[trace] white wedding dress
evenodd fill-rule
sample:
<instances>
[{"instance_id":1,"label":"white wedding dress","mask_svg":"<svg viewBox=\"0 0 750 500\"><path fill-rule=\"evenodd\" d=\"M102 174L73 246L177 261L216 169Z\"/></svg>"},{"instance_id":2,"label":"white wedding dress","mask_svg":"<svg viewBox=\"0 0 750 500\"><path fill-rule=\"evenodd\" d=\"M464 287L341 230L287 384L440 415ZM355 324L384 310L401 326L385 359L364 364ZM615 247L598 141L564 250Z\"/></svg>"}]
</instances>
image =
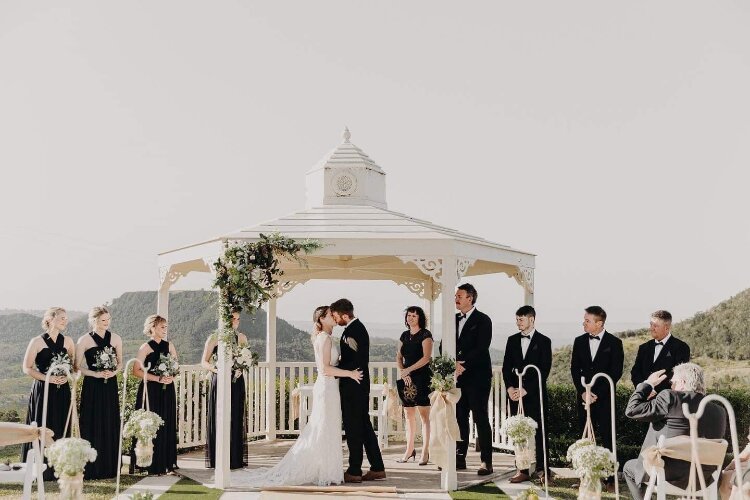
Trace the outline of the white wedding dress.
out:
<instances>
[{"instance_id":1,"label":"white wedding dress","mask_svg":"<svg viewBox=\"0 0 750 500\"><path fill-rule=\"evenodd\" d=\"M329 334L322 332L317 334L313 344L318 376L314 385L312 411L307 424L295 443L277 465L269 469L246 469L232 472L232 486L272 486L313 484L321 486L343 483L342 421L338 378L323 376L323 350ZM337 344L332 343L331 349L330 366L338 365L339 351Z\"/></svg>"}]
</instances>

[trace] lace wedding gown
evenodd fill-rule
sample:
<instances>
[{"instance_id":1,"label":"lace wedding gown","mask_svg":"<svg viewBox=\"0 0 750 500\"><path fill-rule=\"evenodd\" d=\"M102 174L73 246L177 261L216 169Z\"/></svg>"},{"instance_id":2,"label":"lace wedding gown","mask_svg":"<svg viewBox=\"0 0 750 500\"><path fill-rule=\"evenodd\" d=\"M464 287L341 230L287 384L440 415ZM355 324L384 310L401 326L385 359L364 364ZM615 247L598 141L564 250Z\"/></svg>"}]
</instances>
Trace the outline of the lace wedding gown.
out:
<instances>
[{"instance_id":1,"label":"lace wedding gown","mask_svg":"<svg viewBox=\"0 0 750 500\"><path fill-rule=\"evenodd\" d=\"M269 469L244 470L232 472L232 486L270 486L314 484L321 486L343 483L342 421L338 378L323 376L323 351L328 335L322 332L317 334L313 344L318 376L313 389L312 411L307 424L292 447L277 465ZM338 346L332 342L330 364L335 367L338 363L339 353Z\"/></svg>"}]
</instances>

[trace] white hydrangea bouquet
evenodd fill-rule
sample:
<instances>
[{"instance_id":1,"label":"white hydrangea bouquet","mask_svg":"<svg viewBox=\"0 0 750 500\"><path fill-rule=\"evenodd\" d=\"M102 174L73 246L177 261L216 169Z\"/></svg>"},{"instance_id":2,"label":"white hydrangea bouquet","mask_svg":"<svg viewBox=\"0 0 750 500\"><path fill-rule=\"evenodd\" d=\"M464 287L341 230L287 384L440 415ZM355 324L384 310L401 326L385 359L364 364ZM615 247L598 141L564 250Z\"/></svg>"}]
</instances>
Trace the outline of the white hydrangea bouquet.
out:
<instances>
[{"instance_id":1,"label":"white hydrangea bouquet","mask_svg":"<svg viewBox=\"0 0 750 500\"><path fill-rule=\"evenodd\" d=\"M257 353L252 351L246 344L242 345L234 345L232 350L233 368L233 377L232 381L235 382L241 377L245 370L257 365L259 357Z\"/></svg>"},{"instance_id":2,"label":"white hydrangea bouquet","mask_svg":"<svg viewBox=\"0 0 750 500\"><path fill-rule=\"evenodd\" d=\"M83 472L86 463L95 461L97 454L96 450L92 448L89 441L80 438L73 437L58 439L44 451L50 465L54 468L54 473L58 480L60 487L61 499L75 499L82 498Z\"/></svg>"},{"instance_id":3,"label":"white hydrangea bouquet","mask_svg":"<svg viewBox=\"0 0 750 500\"><path fill-rule=\"evenodd\" d=\"M504 425L503 430L506 436L513 442L515 455L515 460L517 468L521 470L529 469L532 463L535 459L535 436L537 431L538 425L536 421L530 417L518 414L507 418Z\"/></svg>"},{"instance_id":4,"label":"white hydrangea bouquet","mask_svg":"<svg viewBox=\"0 0 750 500\"><path fill-rule=\"evenodd\" d=\"M153 371L153 373L162 377L176 377L179 373L179 364L176 357L175 357L170 354L161 354L157 365ZM162 390L166 390L167 384L163 384Z\"/></svg>"},{"instance_id":5,"label":"white hydrangea bouquet","mask_svg":"<svg viewBox=\"0 0 750 500\"><path fill-rule=\"evenodd\" d=\"M97 355L93 367L103 371L112 371L116 370L118 362L117 361L117 357L115 349L111 346L105 346ZM104 383L107 383L108 379L104 378Z\"/></svg>"},{"instance_id":6,"label":"white hydrangea bouquet","mask_svg":"<svg viewBox=\"0 0 750 500\"><path fill-rule=\"evenodd\" d=\"M143 409L138 409L133 412L124 427L123 434L125 438L135 438L137 441L135 450L138 467L146 467L151 464L153 455L153 440L156 436L158 430L164 423L163 419L156 413Z\"/></svg>"},{"instance_id":7,"label":"white hydrangea bouquet","mask_svg":"<svg viewBox=\"0 0 750 500\"><path fill-rule=\"evenodd\" d=\"M585 438L577 441L570 446L567 453L567 458L571 463L575 473L581 478L578 497L581 500L595 500L601 498L601 480L614 475L615 465L614 456L610 450L594 444L592 440Z\"/></svg>"},{"instance_id":8,"label":"white hydrangea bouquet","mask_svg":"<svg viewBox=\"0 0 750 500\"><path fill-rule=\"evenodd\" d=\"M67 374L65 370L67 367L68 373L72 373L73 368L71 359L67 351L63 351L58 353L53 356L50 365L50 369L49 371L51 376L66 376ZM57 384L57 388L60 389L60 384Z\"/></svg>"}]
</instances>

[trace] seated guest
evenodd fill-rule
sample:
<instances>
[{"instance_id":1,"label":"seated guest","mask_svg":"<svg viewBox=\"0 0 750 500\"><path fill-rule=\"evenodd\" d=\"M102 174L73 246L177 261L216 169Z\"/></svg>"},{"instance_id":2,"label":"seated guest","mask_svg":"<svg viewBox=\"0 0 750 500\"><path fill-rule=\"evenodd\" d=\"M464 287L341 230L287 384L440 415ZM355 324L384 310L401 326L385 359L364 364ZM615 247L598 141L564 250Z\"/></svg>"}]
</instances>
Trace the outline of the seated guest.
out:
<instances>
[{"instance_id":1,"label":"seated guest","mask_svg":"<svg viewBox=\"0 0 750 500\"><path fill-rule=\"evenodd\" d=\"M668 311L660 310L651 314L650 327L650 332L652 339L640 345L633 368L631 370L631 379L634 387L644 381L650 374L659 370L666 370L667 377L655 388L650 397L654 397L660 390L669 389L673 369L676 365L690 361L690 348L687 343L675 337L671 333L672 316Z\"/></svg>"},{"instance_id":2,"label":"seated guest","mask_svg":"<svg viewBox=\"0 0 750 500\"><path fill-rule=\"evenodd\" d=\"M723 471L720 478L719 491L722 500L727 500L731 498L742 498L737 490L735 472L735 463L733 459ZM746 489L749 481L750 483L750 475L748 469L750 465L750 432L748 435L748 444L739 455L741 463L743 475L743 484Z\"/></svg>"},{"instance_id":3,"label":"seated guest","mask_svg":"<svg viewBox=\"0 0 750 500\"><path fill-rule=\"evenodd\" d=\"M687 403L690 413L695 413L705 394L704 374L701 367L693 363L683 363L674 368L670 390L661 391L653 398L649 400L650 393L668 376L663 369L653 373L643 382L638 385L629 400L626 410L626 416L635 420L650 423L648 432L642 446L641 453L649 447L656 445L660 436L671 438L676 436L689 435L689 421L684 415L682 407L683 403ZM724 437L726 425L726 412L720 405L710 402L705 408L703 415L698 423L698 432L700 438L717 439ZM642 456L626 462L623 472L633 499L642 500L649 474L644 469ZM666 481L680 488L686 488L689 480L690 462L663 457ZM703 466L703 474L708 484L715 467Z\"/></svg>"}]
</instances>

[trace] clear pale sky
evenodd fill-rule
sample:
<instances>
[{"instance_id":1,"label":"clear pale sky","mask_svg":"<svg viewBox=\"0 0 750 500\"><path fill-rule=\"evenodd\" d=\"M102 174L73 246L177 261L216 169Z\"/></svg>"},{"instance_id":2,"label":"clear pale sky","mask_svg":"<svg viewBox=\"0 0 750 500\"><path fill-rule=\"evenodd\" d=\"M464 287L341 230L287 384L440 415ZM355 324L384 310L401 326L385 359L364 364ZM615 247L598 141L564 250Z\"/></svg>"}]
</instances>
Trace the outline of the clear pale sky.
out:
<instances>
[{"instance_id":1,"label":"clear pale sky","mask_svg":"<svg viewBox=\"0 0 750 500\"><path fill-rule=\"evenodd\" d=\"M3 265L0 308L42 308L55 304L82 311L129 291L157 288L156 253L283 215L304 207L304 173L339 142L344 124L352 130L352 140L387 171L388 208L538 254L536 303L541 321L580 321L583 307L598 302L615 322L647 322L650 311L667 307L680 319L709 307L750 286L750 234L747 197L750 178L750 4L746 2L435 2L70 2L0 2L0 254ZM370 321L397 322L404 306L415 301L404 288L386 283L363 285L342 282L301 286L280 302L279 315L305 319L317 303L347 294ZM514 281L503 276L479 279L480 308L508 323L524 295ZM195 277L180 286L208 286Z\"/></svg>"}]
</instances>

